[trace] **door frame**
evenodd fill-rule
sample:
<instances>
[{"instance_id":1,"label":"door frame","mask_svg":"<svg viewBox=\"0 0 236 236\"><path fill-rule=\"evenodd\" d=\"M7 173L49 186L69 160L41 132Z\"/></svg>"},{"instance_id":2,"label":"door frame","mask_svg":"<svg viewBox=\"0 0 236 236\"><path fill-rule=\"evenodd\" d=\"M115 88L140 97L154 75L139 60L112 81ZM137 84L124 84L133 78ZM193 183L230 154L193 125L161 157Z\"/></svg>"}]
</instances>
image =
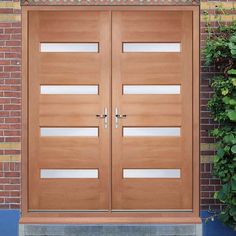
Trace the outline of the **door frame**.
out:
<instances>
[{"instance_id":1,"label":"door frame","mask_svg":"<svg viewBox=\"0 0 236 236\"><path fill-rule=\"evenodd\" d=\"M200 135L200 128L199 121L200 117L199 112L200 74L199 76L200 58L199 52L200 46L199 30L200 22L200 6L22 6L22 144L21 148L22 152L22 166L21 171L22 175L21 186L21 215L20 224L43 224L47 223L58 224L72 223L77 224L120 223L134 223L145 224L149 223L153 224L158 223L190 224L195 223L201 223L201 220L199 216L200 206L200 188L199 184L200 172L200 159L199 155L200 145L199 139ZM28 209L28 97L28 55L28 16L30 11L110 11L114 10L125 11L142 11L146 10L151 11L166 11L187 10L193 12L193 92L193 147L193 163L192 167L193 175L193 212L175 212L143 213L117 213L111 212L105 213L95 212L91 213L67 212L56 213L50 212L29 212Z\"/></svg>"}]
</instances>

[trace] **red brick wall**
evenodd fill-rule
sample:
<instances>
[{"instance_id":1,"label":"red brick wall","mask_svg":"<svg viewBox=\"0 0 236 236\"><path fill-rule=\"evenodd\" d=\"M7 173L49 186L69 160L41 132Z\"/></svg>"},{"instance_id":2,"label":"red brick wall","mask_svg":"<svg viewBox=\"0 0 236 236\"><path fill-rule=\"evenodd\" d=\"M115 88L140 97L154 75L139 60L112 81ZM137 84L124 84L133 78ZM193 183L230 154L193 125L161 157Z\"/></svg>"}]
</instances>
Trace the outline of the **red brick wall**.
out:
<instances>
[{"instance_id":1,"label":"red brick wall","mask_svg":"<svg viewBox=\"0 0 236 236\"><path fill-rule=\"evenodd\" d=\"M9 208L11 209L20 207L20 159L21 119L21 42L21 23L17 19L19 19L20 11L18 3L12 3L15 1L9 1L3 6L5 2L0 2L0 208Z\"/></svg>"},{"instance_id":2,"label":"red brick wall","mask_svg":"<svg viewBox=\"0 0 236 236\"><path fill-rule=\"evenodd\" d=\"M20 165L21 117L21 36L20 9L19 0L1 0L0 3L0 208L12 209L20 207ZM217 209L221 206L212 198L213 194L220 186L219 181L212 176L212 156L214 153L214 146L213 148L214 139L208 136L208 131L214 127L214 124L210 118L210 114L207 108L207 102L211 94L211 90L209 84L211 76L215 73L213 67L208 67L204 66L204 58L202 58L201 75L201 163L201 205L202 209ZM206 9L213 15L215 12L215 6L221 2L228 8L234 0L230 1L223 0L215 2L208 0L202 0L202 14ZM204 20L202 18L201 29L201 44L204 48L204 42L206 37ZM233 20L228 15L221 19L227 21ZM231 14L232 12L229 8L228 13ZM214 17L211 18L214 22Z\"/></svg>"}]
</instances>

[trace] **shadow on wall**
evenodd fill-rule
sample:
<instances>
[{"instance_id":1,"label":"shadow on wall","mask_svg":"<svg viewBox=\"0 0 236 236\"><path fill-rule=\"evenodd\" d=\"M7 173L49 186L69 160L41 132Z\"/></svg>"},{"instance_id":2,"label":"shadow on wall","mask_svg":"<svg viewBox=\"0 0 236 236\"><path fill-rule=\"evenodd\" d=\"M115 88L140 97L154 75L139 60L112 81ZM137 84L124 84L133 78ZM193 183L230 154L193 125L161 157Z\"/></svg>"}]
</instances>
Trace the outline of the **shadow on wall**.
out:
<instances>
[{"instance_id":1,"label":"shadow on wall","mask_svg":"<svg viewBox=\"0 0 236 236\"><path fill-rule=\"evenodd\" d=\"M214 221L208 221L208 223L204 223L203 221L203 236L236 236L236 231L234 231L231 229L223 225L219 220L215 219ZM202 218L206 218L212 215L207 212L208 211L203 211L201 212L201 216Z\"/></svg>"}]
</instances>

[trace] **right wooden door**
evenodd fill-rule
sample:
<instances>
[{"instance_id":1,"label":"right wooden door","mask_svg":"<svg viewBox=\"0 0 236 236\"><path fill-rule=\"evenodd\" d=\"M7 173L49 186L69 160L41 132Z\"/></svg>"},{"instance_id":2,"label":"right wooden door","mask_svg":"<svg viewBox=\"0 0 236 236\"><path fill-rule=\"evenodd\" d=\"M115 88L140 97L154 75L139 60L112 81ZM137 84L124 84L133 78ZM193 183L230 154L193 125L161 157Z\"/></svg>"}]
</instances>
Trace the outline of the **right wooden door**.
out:
<instances>
[{"instance_id":1,"label":"right wooden door","mask_svg":"<svg viewBox=\"0 0 236 236\"><path fill-rule=\"evenodd\" d=\"M192 147L193 137L192 117L193 111L193 86L192 82L193 76L193 30L192 11L114 11L112 17L112 109L114 118L112 128L112 207L113 211L171 211L192 211L193 204Z\"/></svg>"}]
</instances>

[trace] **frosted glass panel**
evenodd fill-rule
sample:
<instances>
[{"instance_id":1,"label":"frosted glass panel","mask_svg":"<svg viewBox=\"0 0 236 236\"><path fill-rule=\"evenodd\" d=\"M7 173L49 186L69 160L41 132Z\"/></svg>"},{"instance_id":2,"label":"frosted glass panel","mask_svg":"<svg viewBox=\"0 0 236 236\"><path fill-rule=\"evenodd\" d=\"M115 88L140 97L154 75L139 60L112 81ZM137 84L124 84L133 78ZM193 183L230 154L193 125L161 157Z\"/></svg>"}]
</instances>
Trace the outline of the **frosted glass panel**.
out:
<instances>
[{"instance_id":1,"label":"frosted glass panel","mask_svg":"<svg viewBox=\"0 0 236 236\"><path fill-rule=\"evenodd\" d=\"M123 94L180 94L180 85L124 85L123 88Z\"/></svg>"},{"instance_id":2,"label":"frosted glass panel","mask_svg":"<svg viewBox=\"0 0 236 236\"><path fill-rule=\"evenodd\" d=\"M40 93L43 94L98 94L98 85L79 85L81 86L70 85L66 86L62 85L41 85L40 88Z\"/></svg>"},{"instance_id":3,"label":"frosted glass panel","mask_svg":"<svg viewBox=\"0 0 236 236\"><path fill-rule=\"evenodd\" d=\"M180 169L123 169L123 178L180 178Z\"/></svg>"},{"instance_id":4,"label":"frosted glass panel","mask_svg":"<svg viewBox=\"0 0 236 236\"><path fill-rule=\"evenodd\" d=\"M41 169L40 172L40 178L98 178L98 170L96 169L85 169L81 170L73 169Z\"/></svg>"},{"instance_id":5,"label":"frosted glass panel","mask_svg":"<svg viewBox=\"0 0 236 236\"><path fill-rule=\"evenodd\" d=\"M40 46L40 51L43 52L93 52L97 53L98 51L98 43L41 43Z\"/></svg>"},{"instance_id":6,"label":"frosted glass panel","mask_svg":"<svg viewBox=\"0 0 236 236\"><path fill-rule=\"evenodd\" d=\"M40 132L41 136L62 136L60 137L68 136L73 137L78 136L82 136L97 137L98 135L98 128L40 128Z\"/></svg>"},{"instance_id":7,"label":"frosted glass panel","mask_svg":"<svg viewBox=\"0 0 236 236\"><path fill-rule=\"evenodd\" d=\"M123 43L123 52L180 52L181 50L181 44L179 43Z\"/></svg>"},{"instance_id":8,"label":"frosted glass panel","mask_svg":"<svg viewBox=\"0 0 236 236\"><path fill-rule=\"evenodd\" d=\"M145 136L149 137L154 136L180 136L180 128L174 127L176 128L158 128L154 127L142 128L136 128L131 127L133 128L123 128L123 136Z\"/></svg>"}]
</instances>

